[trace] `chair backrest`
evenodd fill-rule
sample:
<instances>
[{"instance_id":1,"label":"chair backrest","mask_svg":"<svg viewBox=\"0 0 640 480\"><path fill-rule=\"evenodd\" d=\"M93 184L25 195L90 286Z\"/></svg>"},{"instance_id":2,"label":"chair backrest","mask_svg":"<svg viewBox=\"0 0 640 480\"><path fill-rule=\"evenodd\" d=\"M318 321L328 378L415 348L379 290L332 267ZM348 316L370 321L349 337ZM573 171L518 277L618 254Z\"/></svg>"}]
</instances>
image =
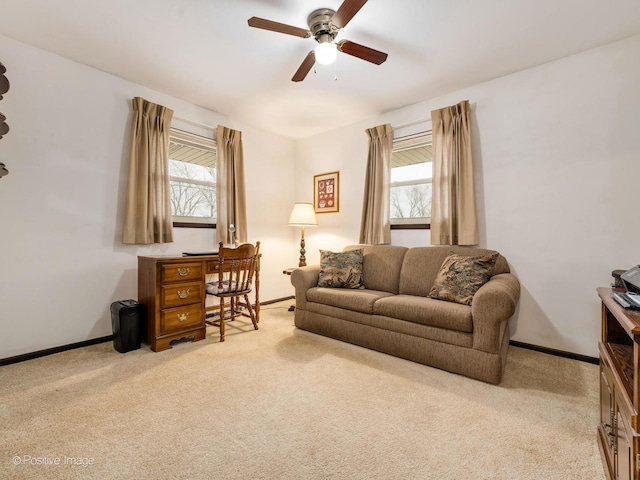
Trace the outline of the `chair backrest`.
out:
<instances>
[{"instance_id":1,"label":"chair backrest","mask_svg":"<svg viewBox=\"0 0 640 480\"><path fill-rule=\"evenodd\" d=\"M247 293L251 291L253 279L256 271L259 254L260 241L257 241L255 246L249 243L244 243L235 248L224 247L221 241L219 245L219 269L218 292L221 294L227 294L231 295Z\"/></svg>"}]
</instances>

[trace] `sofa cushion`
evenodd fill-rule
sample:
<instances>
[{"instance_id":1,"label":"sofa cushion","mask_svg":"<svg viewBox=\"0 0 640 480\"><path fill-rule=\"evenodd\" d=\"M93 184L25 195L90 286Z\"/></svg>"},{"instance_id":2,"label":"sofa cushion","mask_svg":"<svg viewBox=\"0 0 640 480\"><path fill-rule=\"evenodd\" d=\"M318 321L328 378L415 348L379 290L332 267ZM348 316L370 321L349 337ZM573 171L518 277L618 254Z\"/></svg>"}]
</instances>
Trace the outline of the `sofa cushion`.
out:
<instances>
[{"instance_id":1,"label":"sofa cushion","mask_svg":"<svg viewBox=\"0 0 640 480\"><path fill-rule=\"evenodd\" d=\"M470 306L423 297L406 295L396 295L388 297L381 298L374 303L373 314L400 319L424 325L454 330L468 333L472 332L472 315Z\"/></svg>"},{"instance_id":2,"label":"sofa cushion","mask_svg":"<svg viewBox=\"0 0 640 480\"><path fill-rule=\"evenodd\" d=\"M490 280L498 253L493 253L476 257L456 254L449 255L443 262L429 295L432 298L469 305L471 305L473 297L479 288Z\"/></svg>"},{"instance_id":3,"label":"sofa cushion","mask_svg":"<svg viewBox=\"0 0 640 480\"><path fill-rule=\"evenodd\" d=\"M337 319L348 322L363 325L377 329L382 330L381 335L386 335L390 332L398 333L411 336L459 346L469 348L473 348L473 333L463 332L420 324L381 315L374 315L333 307L323 304L310 302L308 311L317 314L322 315L330 319Z\"/></svg>"},{"instance_id":4,"label":"sofa cushion","mask_svg":"<svg viewBox=\"0 0 640 480\"><path fill-rule=\"evenodd\" d=\"M471 247L449 246L432 246L428 247L415 247L408 250L404 258L399 283L399 293L409 295L428 296L441 266L446 257L451 254L456 254L476 256L498 253L492 250ZM507 260L500 254L496 261L493 274L506 273L510 272Z\"/></svg>"},{"instance_id":5,"label":"sofa cushion","mask_svg":"<svg viewBox=\"0 0 640 480\"><path fill-rule=\"evenodd\" d=\"M399 293L399 289L400 273L402 268L404 256L409 249L405 247L386 245L350 245L343 250L347 251L356 248L361 248L364 254L363 265L363 277L365 288L368 289L388 292L396 294Z\"/></svg>"},{"instance_id":6,"label":"sofa cushion","mask_svg":"<svg viewBox=\"0 0 640 480\"><path fill-rule=\"evenodd\" d=\"M363 277L362 273L363 269L363 253L361 248L344 252L333 252L326 250L320 250L320 270L318 282L318 287L349 288L364 288Z\"/></svg>"},{"instance_id":7,"label":"sofa cushion","mask_svg":"<svg viewBox=\"0 0 640 480\"><path fill-rule=\"evenodd\" d=\"M373 306L376 301L384 297L391 296L391 293L370 290L350 289L341 289L314 287L307 290L307 302L311 302L324 304L340 308L369 314L373 314Z\"/></svg>"}]
</instances>

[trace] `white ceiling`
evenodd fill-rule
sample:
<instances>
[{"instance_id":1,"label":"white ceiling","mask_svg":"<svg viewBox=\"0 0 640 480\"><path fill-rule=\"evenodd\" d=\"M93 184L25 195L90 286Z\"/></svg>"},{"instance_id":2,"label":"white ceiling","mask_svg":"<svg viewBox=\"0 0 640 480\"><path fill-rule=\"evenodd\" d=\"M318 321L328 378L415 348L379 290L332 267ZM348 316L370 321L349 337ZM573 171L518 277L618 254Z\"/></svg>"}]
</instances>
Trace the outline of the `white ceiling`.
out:
<instances>
[{"instance_id":1,"label":"white ceiling","mask_svg":"<svg viewBox=\"0 0 640 480\"><path fill-rule=\"evenodd\" d=\"M306 18L311 11L325 7L337 10L342 0L119 0L99 1L77 0L0 0L0 34L57 54L289 138L302 138L368 118L383 112L411 104L640 33L640 0L370 0L337 36L389 53L388 61L378 66L341 53L336 66L318 68L299 84L290 80L307 53L314 47L316 41L248 27L247 19L256 16L307 29Z\"/></svg>"}]
</instances>

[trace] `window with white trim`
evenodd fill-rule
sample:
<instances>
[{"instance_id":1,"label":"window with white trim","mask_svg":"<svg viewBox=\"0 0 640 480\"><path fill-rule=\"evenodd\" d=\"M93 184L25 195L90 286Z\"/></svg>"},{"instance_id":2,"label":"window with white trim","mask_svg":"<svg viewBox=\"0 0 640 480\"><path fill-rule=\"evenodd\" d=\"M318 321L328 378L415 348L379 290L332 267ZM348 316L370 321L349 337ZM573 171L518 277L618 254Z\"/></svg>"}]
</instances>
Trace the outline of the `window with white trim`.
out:
<instances>
[{"instance_id":1,"label":"window with white trim","mask_svg":"<svg viewBox=\"0 0 640 480\"><path fill-rule=\"evenodd\" d=\"M217 158L215 141L207 138L171 128L169 143L169 170L172 214L174 223L184 224L215 225L217 213L216 200L216 162Z\"/></svg>"},{"instance_id":2,"label":"window with white trim","mask_svg":"<svg viewBox=\"0 0 640 480\"><path fill-rule=\"evenodd\" d=\"M423 224L429 224L431 215L432 187L432 152L431 131L394 139L393 144L391 163L390 196L390 220L392 225Z\"/></svg>"}]
</instances>

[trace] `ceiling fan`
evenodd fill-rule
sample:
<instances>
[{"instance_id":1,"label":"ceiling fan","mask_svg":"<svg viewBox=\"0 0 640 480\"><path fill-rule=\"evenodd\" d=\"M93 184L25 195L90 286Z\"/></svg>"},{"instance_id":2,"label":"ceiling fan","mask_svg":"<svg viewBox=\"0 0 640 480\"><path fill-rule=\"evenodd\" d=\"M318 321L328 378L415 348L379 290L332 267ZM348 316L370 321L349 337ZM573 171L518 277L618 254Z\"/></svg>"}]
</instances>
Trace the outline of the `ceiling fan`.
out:
<instances>
[{"instance_id":1,"label":"ceiling fan","mask_svg":"<svg viewBox=\"0 0 640 480\"><path fill-rule=\"evenodd\" d=\"M386 61L388 54L347 40L334 41L340 29L344 28L368 0L344 0L337 11L327 8L317 9L309 15L307 21L309 30L256 17L248 19L248 26L305 38L314 37L318 44L315 49L310 51L292 78L295 83L303 80L316 62L326 64L332 63L339 51L375 64L379 65Z\"/></svg>"}]
</instances>

